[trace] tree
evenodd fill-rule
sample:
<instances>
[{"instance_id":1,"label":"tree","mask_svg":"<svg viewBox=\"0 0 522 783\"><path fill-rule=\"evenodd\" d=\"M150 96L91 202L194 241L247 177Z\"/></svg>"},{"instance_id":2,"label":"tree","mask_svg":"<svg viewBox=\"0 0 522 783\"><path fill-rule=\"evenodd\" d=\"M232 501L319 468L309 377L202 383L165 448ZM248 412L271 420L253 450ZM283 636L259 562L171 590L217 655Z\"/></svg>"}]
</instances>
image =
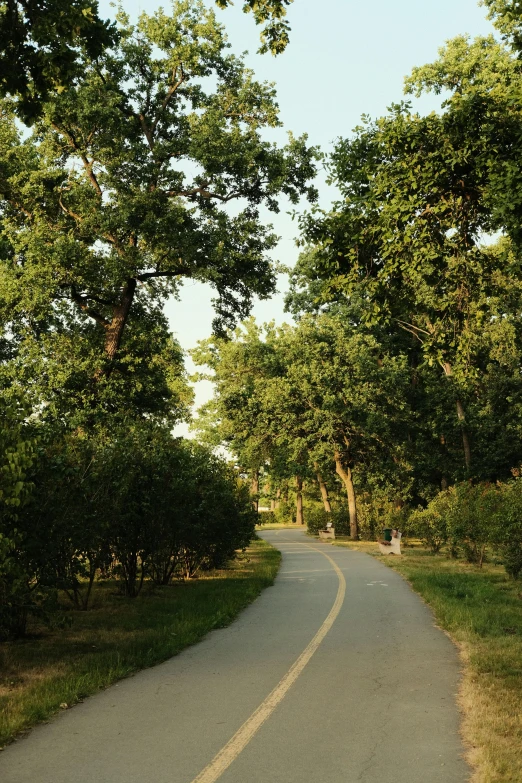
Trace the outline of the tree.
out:
<instances>
[{"instance_id":1,"label":"tree","mask_svg":"<svg viewBox=\"0 0 522 783\"><path fill-rule=\"evenodd\" d=\"M115 26L98 17L98 3L88 0L6 0L0 9L0 96L17 96L17 114L26 121L32 122L41 113L43 104L52 92L62 90L81 75L81 59L78 50L84 50L93 60L101 56L105 48L115 40Z\"/></svg>"},{"instance_id":2,"label":"tree","mask_svg":"<svg viewBox=\"0 0 522 783\"><path fill-rule=\"evenodd\" d=\"M229 437L225 442L232 451L240 453L244 443L265 445L264 459L271 467L284 459L287 476L295 476L298 520L302 512L301 498L303 479L329 475L334 467L346 490L350 515L352 537L357 538L356 487L393 486L395 473L400 474L405 485L404 474L408 472L399 436L407 415L407 403L404 392L408 379L403 358L386 355L381 345L370 335L355 331L341 319L328 315L302 318L297 327L285 326L277 330L271 324L262 330L251 321L229 341L214 341L211 350L195 352L196 361L212 366L216 387L215 410Z\"/></svg>"},{"instance_id":3,"label":"tree","mask_svg":"<svg viewBox=\"0 0 522 783\"><path fill-rule=\"evenodd\" d=\"M223 30L200 2L178 1L170 17L161 11L154 16L143 15L135 28L122 13L119 18L120 46L96 59L83 55L81 82L49 100L31 138L21 139L5 105L2 139L0 185L4 200L4 235L14 248L5 261L5 288L14 312L35 315L51 301L69 313L74 307L77 318L96 323L104 338L95 377L109 376L121 346L124 332L140 297L149 307L178 291L181 280L188 278L210 282L217 290L217 330L247 314L254 294L266 298L274 289L274 273L266 253L276 243L273 233L260 222L258 209L261 202L277 212L277 196L284 195L294 202L304 193L314 200L316 191L306 184L315 171L313 150L306 147L305 139L291 139L284 150L261 140L261 129L279 124L272 86L258 83L240 60L229 54ZM235 214L227 210L227 203L239 202ZM212 76L216 87L209 91Z\"/></svg>"},{"instance_id":4,"label":"tree","mask_svg":"<svg viewBox=\"0 0 522 783\"><path fill-rule=\"evenodd\" d=\"M82 76L82 52L94 59L100 58L106 49L117 42L118 35L114 24L98 17L98 2L93 0L7 0L0 8L0 41L4 42L0 49L0 97L13 96L16 100L16 112L22 120L31 123L42 113L43 105L52 94L63 90ZM253 13L256 24L265 24L261 37L261 52L281 53L287 47L289 27L285 19L287 7L293 0L244 0L243 11ZM225 8L230 4L230 0L215 0L218 7Z\"/></svg>"},{"instance_id":5,"label":"tree","mask_svg":"<svg viewBox=\"0 0 522 783\"><path fill-rule=\"evenodd\" d=\"M111 373L96 377L100 354L103 350L103 335L94 323L82 318L77 318L75 313L52 308L47 318L38 319L24 318L22 314L8 321L10 329L9 338L10 355L0 366L0 373L11 389L24 389L28 404L37 412L40 420L74 431L78 427L90 429L114 427L115 423L146 417L169 421L172 425L188 417L193 393L186 376L183 351L170 333L166 318L158 307L151 308L142 299L135 301L134 316L127 330L125 342L111 368Z\"/></svg>"},{"instance_id":6,"label":"tree","mask_svg":"<svg viewBox=\"0 0 522 783\"><path fill-rule=\"evenodd\" d=\"M240 471L249 475L254 503L256 510L259 491L259 479L267 464L277 459L273 441L262 419L263 405L262 384L277 371L277 359L271 345L262 340L262 331L251 318L233 335L233 339L212 338L200 342L191 354L196 364L207 367L211 372L199 375L214 382L216 391L214 399L202 407L194 424L202 441L214 447L223 445L235 455Z\"/></svg>"},{"instance_id":7,"label":"tree","mask_svg":"<svg viewBox=\"0 0 522 783\"><path fill-rule=\"evenodd\" d=\"M516 321L522 279L519 254L481 245L480 236L497 224L485 197L495 159L487 133L469 136L469 126L476 118L451 111L426 117L411 114L407 106L398 106L386 117L358 129L354 138L339 142L332 156L331 171L343 197L328 214L308 216L303 223L304 237L313 247L305 254L295 276L311 276L324 301L358 299L363 305L366 323L407 332L419 343L424 361L439 366L451 393L455 429L461 434L463 460L468 474L472 469L471 438L466 402L473 395L489 333L498 319Z\"/></svg>"},{"instance_id":8,"label":"tree","mask_svg":"<svg viewBox=\"0 0 522 783\"><path fill-rule=\"evenodd\" d=\"M259 52L264 53L269 51L276 56L285 50L289 40L289 26L286 20L286 9L294 0L244 0L243 7L244 12L252 12L256 23L265 25L261 33L261 46ZM215 0L218 7L225 8L232 4L231 0Z\"/></svg>"},{"instance_id":9,"label":"tree","mask_svg":"<svg viewBox=\"0 0 522 783\"><path fill-rule=\"evenodd\" d=\"M407 465L399 434L404 427L408 415L405 391L408 381L404 357L391 357L371 334L354 330L346 321L332 315L325 314L315 317L303 317L294 330L283 330L280 336L279 350L286 363L283 379L274 379L271 391L266 397L272 400L268 415L275 409L279 414L274 417L274 427L301 452L306 452L311 470L315 470L315 463L335 465L335 471L346 489L352 538L358 538L356 486L362 489L380 485L394 486L393 474L398 471L401 475L403 490L407 492Z\"/></svg>"}]
</instances>

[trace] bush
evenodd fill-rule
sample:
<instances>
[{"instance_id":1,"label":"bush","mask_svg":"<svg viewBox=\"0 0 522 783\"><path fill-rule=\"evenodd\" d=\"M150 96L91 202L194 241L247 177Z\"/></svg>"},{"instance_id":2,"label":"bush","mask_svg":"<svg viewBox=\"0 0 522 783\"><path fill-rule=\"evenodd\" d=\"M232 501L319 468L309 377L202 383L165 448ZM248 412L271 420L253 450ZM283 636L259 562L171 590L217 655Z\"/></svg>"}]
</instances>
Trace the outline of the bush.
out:
<instances>
[{"instance_id":1,"label":"bush","mask_svg":"<svg viewBox=\"0 0 522 783\"><path fill-rule=\"evenodd\" d=\"M348 508L344 504L337 507L333 507L331 514L331 520L335 529L336 535L349 536L350 534L350 524Z\"/></svg>"},{"instance_id":2,"label":"bush","mask_svg":"<svg viewBox=\"0 0 522 783\"><path fill-rule=\"evenodd\" d=\"M466 559L471 563L476 563L481 566L486 555L487 547L493 540L493 520L499 509L500 496L495 485L485 483L473 485L469 482L463 482L448 490L451 500L448 510L449 537L454 551L462 548Z\"/></svg>"},{"instance_id":3,"label":"bush","mask_svg":"<svg viewBox=\"0 0 522 783\"><path fill-rule=\"evenodd\" d=\"M20 556L20 537L17 527L20 513L30 498L33 487L27 475L34 459L35 440L30 436L25 420L26 412L22 406L11 402L8 406L2 399L2 419L0 423L0 640L24 634L28 616L32 610L37 610L42 596L37 595L30 570L26 569L24 561Z\"/></svg>"},{"instance_id":4,"label":"bush","mask_svg":"<svg viewBox=\"0 0 522 783\"><path fill-rule=\"evenodd\" d=\"M518 478L514 480L498 486L498 492L500 496L500 501L494 520L492 538L498 549L507 573L513 578L520 578L522 574L522 479Z\"/></svg>"},{"instance_id":5,"label":"bush","mask_svg":"<svg viewBox=\"0 0 522 783\"><path fill-rule=\"evenodd\" d=\"M317 535L319 530L321 530L325 528L328 521L334 522L332 515L325 511L324 506L316 505L310 506L305 509L305 520L307 527L307 529L310 534Z\"/></svg>"},{"instance_id":6,"label":"bush","mask_svg":"<svg viewBox=\"0 0 522 783\"><path fill-rule=\"evenodd\" d=\"M289 524L295 522L295 507L287 501L280 501L279 505L273 512L277 523L282 524Z\"/></svg>"},{"instance_id":7,"label":"bush","mask_svg":"<svg viewBox=\"0 0 522 783\"><path fill-rule=\"evenodd\" d=\"M461 550L468 561L482 566L488 546L496 546L509 574L517 577L522 571L522 486L516 481L495 485L487 483L474 484L463 482L439 494L431 500L426 509L415 511L410 518L410 522L417 535L428 545L433 552L438 552L445 543L449 543L451 555L457 555Z\"/></svg>"},{"instance_id":8,"label":"bush","mask_svg":"<svg viewBox=\"0 0 522 783\"><path fill-rule=\"evenodd\" d=\"M238 549L245 549L253 536L258 514L253 510L248 488L224 460L198 444L180 439L173 439L169 430L150 422L137 421L111 432L62 434L48 429L41 437L33 462L26 472L36 490L17 510L16 528L0 530L0 635L12 636L23 635L29 612L43 610L46 601L60 592L79 608L87 610L93 584L97 577L116 578L123 592L131 598L138 595L146 579L165 585L175 578L191 578L201 569L222 568Z\"/></svg>"},{"instance_id":9,"label":"bush","mask_svg":"<svg viewBox=\"0 0 522 783\"><path fill-rule=\"evenodd\" d=\"M257 522L258 525L276 524L278 520L276 515L274 511L264 512L258 513Z\"/></svg>"},{"instance_id":10,"label":"bush","mask_svg":"<svg viewBox=\"0 0 522 783\"><path fill-rule=\"evenodd\" d=\"M450 491L445 491L440 493L429 503L426 509L417 509L412 512L409 518L409 529L434 553L438 553L442 547L447 542L449 534L448 523L448 519L450 515L450 507L453 499Z\"/></svg>"},{"instance_id":11,"label":"bush","mask_svg":"<svg viewBox=\"0 0 522 783\"><path fill-rule=\"evenodd\" d=\"M327 522L331 522L334 527L336 535L350 535L350 527L348 510L345 506L333 507L331 512L326 512L323 506L319 504L309 507L305 511L305 519L309 533L317 535L320 530L325 529Z\"/></svg>"}]
</instances>

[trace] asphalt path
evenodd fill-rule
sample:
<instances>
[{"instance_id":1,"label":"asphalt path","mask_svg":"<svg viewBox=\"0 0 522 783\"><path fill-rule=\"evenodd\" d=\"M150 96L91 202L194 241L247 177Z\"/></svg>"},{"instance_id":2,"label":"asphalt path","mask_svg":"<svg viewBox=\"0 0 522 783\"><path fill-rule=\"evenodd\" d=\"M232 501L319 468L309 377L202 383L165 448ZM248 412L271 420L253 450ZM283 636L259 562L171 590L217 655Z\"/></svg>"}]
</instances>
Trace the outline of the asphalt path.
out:
<instances>
[{"instance_id":1,"label":"asphalt path","mask_svg":"<svg viewBox=\"0 0 522 783\"><path fill-rule=\"evenodd\" d=\"M458 654L451 642L434 624L431 613L400 576L366 554L314 542L298 530L265 531L262 536L283 551L283 562L274 586L266 590L230 627L211 632L203 641L166 662L123 681L39 727L0 753L0 780L5 783L211 783L406 783L465 783L469 774L459 736L459 717L455 700L459 676Z\"/></svg>"}]
</instances>

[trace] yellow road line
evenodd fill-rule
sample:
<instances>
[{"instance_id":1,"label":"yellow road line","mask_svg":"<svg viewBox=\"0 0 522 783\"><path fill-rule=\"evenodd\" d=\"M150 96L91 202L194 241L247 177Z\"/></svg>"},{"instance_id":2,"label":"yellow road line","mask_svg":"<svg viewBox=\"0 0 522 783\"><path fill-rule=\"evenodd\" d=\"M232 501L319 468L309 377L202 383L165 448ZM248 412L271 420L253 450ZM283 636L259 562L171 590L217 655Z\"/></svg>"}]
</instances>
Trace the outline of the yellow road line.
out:
<instances>
[{"instance_id":1,"label":"yellow road line","mask_svg":"<svg viewBox=\"0 0 522 783\"><path fill-rule=\"evenodd\" d=\"M303 545L320 553L329 560L337 574L339 582L335 601L327 617L311 641L273 690L239 729L225 746L218 752L214 758L191 783L214 783L225 771L239 755L273 712L302 672L318 648L338 616L344 600L346 588L345 577L333 559L324 552L308 545Z\"/></svg>"}]
</instances>

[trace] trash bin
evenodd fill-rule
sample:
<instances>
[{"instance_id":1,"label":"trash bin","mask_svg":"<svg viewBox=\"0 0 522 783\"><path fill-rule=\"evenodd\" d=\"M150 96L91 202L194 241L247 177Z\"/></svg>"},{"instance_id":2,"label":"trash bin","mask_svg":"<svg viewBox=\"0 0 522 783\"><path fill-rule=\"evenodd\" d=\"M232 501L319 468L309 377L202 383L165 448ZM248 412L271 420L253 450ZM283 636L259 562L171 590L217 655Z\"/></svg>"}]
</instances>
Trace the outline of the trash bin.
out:
<instances>
[{"instance_id":1,"label":"trash bin","mask_svg":"<svg viewBox=\"0 0 522 783\"><path fill-rule=\"evenodd\" d=\"M392 529L390 528L386 528L383 532L384 536L384 540L387 541L391 542L392 540Z\"/></svg>"}]
</instances>

